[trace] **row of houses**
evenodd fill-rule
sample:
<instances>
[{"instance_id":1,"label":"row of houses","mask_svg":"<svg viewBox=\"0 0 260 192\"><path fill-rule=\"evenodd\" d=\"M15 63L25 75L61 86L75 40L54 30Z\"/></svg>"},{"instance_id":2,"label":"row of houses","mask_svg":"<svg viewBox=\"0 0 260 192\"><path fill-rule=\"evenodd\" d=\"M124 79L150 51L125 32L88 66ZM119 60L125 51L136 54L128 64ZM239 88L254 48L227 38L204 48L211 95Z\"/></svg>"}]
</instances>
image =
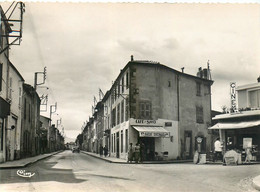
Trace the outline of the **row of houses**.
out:
<instances>
[{"instance_id":1,"label":"row of houses","mask_svg":"<svg viewBox=\"0 0 260 192\"><path fill-rule=\"evenodd\" d=\"M101 148L100 146L108 148L110 156L119 158L126 159L129 146L138 143L144 145L145 151L145 160L168 159L191 159L195 150L199 149L202 151L207 152L212 149L212 135L209 134L208 127L211 126L211 87L213 83L210 73L209 64L206 69L199 68L198 73L194 75L184 73L184 68L181 72L156 62L151 61L135 60L131 55L131 59L121 71L111 87L100 100L93 109L93 116L89 118L82 132L83 138L81 149L99 154Z\"/></svg>"},{"instance_id":2,"label":"row of houses","mask_svg":"<svg viewBox=\"0 0 260 192\"><path fill-rule=\"evenodd\" d=\"M41 99L33 86L26 84L24 79L13 63L10 61L9 56L10 44L8 35L12 30L0 5L1 20L0 27L0 48L1 52L0 57L0 162L8 161L37 155L41 153L54 151L63 148L64 142L64 138L55 126L50 126L52 119L41 116L40 113Z\"/></svg>"}]
</instances>

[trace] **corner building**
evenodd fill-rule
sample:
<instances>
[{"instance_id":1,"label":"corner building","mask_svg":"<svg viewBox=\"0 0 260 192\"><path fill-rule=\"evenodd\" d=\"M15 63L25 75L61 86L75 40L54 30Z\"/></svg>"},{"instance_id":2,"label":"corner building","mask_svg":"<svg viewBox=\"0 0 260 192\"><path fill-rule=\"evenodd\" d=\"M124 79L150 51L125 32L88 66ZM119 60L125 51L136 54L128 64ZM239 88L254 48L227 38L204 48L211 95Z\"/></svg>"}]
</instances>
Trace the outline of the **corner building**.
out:
<instances>
[{"instance_id":1,"label":"corner building","mask_svg":"<svg viewBox=\"0 0 260 192\"><path fill-rule=\"evenodd\" d=\"M112 86L103 99L104 107L104 132L106 133L103 139L103 143L109 146L110 155L118 158L127 159L127 152L130 144L144 143L144 160L192 159L195 149L205 153L211 149L211 141L207 129L211 123L211 86L214 82L209 79L209 69L200 69L196 77L173 69L156 62L144 61L136 61L132 59L122 70Z\"/></svg>"}]
</instances>

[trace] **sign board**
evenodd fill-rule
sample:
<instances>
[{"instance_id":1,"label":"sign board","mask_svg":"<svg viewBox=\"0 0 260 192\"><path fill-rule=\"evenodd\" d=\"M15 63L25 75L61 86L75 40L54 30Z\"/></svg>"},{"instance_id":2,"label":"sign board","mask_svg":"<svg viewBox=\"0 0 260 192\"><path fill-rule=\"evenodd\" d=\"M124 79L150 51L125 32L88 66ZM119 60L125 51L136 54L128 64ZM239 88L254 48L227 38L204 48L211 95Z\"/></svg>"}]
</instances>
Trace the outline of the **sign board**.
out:
<instances>
[{"instance_id":1,"label":"sign board","mask_svg":"<svg viewBox=\"0 0 260 192\"><path fill-rule=\"evenodd\" d=\"M231 102L231 108L233 112L236 110L236 83L235 82L231 82L230 84L230 88Z\"/></svg>"},{"instance_id":2,"label":"sign board","mask_svg":"<svg viewBox=\"0 0 260 192\"><path fill-rule=\"evenodd\" d=\"M252 148L252 138L243 138L243 149L250 148Z\"/></svg>"},{"instance_id":3,"label":"sign board","mask_svg":"<svg viewBox=\"0 0 260 192\"><path fill-rule=\"evenodd\" d=\"M142 137L170 137L170 136L169 132L151 132L146 131L142 132L139 132L139 136Z\"/></svg>"},{"instance_id":4,"label":"sign board","mask_svg":"<svg viewBox=\"0 0 260 192\"><path fill-rule=\"evenodd\" d=\"M130 121L130 125L134 125L147 126L163 126L162 122L158 120L153 120L139 119L135 119L131 118Z\"/></svg>"}]
</instances>

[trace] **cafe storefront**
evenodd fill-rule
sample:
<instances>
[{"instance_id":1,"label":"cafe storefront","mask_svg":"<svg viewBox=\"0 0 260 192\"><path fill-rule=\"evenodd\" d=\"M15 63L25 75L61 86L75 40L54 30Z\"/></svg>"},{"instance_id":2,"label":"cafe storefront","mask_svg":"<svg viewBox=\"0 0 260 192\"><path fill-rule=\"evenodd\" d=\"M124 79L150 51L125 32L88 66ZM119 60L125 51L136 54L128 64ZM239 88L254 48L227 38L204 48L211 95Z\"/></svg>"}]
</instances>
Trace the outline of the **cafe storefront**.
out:
<instances>
[{"instance_id":1,"label":"cafe storefront","mask_svg":"<svg viewBox=\"0 0 260 192\"><path fill-rule=\"evenodd\" d=\"M143 155L144 161L163 160L176 159L179 153L178 149L178 123L174 121L162 120L163 119L153 120L130 119L129 134L129 143L132 143L134 147L138 143L141 145L143 145L144 151Z\"/></svg>"},{"instance_id":2,"label":"cafe storefront","mask_svg":"<svg viewBox=\"0 0 260 192\"><path fill-rule=\"evenodd\" d=\"M244 111L236 113L228 114L217 115L213 120L217 120L219 122L208 129L215 129L219 130L220 141L221 141L223 145L223 149L224 161L228 161L236 160L235 164L242 164L245 160L247 155L246 150L250 151L250 161L254 162L255 161L260 161L260 110L256 110L252 111ZM226 154L232 154L231 157Z\"/></svg>"}]
</instances>

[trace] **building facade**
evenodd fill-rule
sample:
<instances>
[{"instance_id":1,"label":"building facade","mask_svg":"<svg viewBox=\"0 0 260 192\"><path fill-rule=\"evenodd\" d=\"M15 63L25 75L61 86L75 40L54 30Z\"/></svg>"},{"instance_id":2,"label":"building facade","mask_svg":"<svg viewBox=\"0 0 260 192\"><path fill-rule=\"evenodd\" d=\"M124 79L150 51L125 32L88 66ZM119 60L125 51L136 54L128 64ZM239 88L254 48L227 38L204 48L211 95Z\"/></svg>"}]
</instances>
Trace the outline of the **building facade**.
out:
<instances>
[{"instance_id":1,"label":"building facade","mask_svg":"<svg viewBox=\"0 0 260 192\"><path fill-rule=\"evenodd\" d=\"M236 87L236 94L234 98L237 96L237 100L236 110L229 110L225 113L214 117L213 120L217 122L214 126L210 127L210 129L219 130L220 139L223 144L223 149L224 153L230 150L234 150L241 154L243 160L246 148L250 148L253 156L252 160L260 160L260 128L260 108L259 104L260 100L260 78L258 78L257 83L249 84Z\"/></svg>"},{"instance_id":2,"label":"building facade","mask_svg":"<svg viewBox=\"0 0 260 192\"><path fill-rule=\"evenodd\" d=\"M129 145L139 143L144 145L144 156L145 160L189 158L192 158L195 150L208 151L211 147L211 143L207 128L211 123L211 86L213 81L209 80L208 69L204 70L200 70L196 77L194 76L180 72L159 63L147 61L135 61L133 59L124 67L108 92L107 92L102 100L103 106L97 109L97 113L103 114L103 141L102 145L108 145L110 156L126 159ZM198 144L197 140L201 141Z\"/></svg>"},{"instance_id":3,"label":"building facade","mask_svg":"<svg viewBox=\"0 0 260 192\"><path fill-rule=\"evenodd\" d=\"M8 117L8 126L6 134L6 159L7 161L11 160L20 159L21 141L20 142L21 137L21 133L22 113L22 99L23 87L24 79L12 63L9 60L8 70L9 74L8 76L9 80L8 87L8 101L10 104L10 114Z\"/></svg>"},{"instance_id":4,"label":"building facade","mask_svg":"<svg viewBox=\"0 0 260 192\"><path fill-rule=\"evenodd\" d=\"M21 151L23 155L23 157L27 157L34 156L38 154L39 154L39 137L38 133L40 128L40 99L36 91L32 86L28 84L24 84L23 87L24 92L23 93L23 97L22 122L21 147Z\"/></svg>"}]
</instances>

